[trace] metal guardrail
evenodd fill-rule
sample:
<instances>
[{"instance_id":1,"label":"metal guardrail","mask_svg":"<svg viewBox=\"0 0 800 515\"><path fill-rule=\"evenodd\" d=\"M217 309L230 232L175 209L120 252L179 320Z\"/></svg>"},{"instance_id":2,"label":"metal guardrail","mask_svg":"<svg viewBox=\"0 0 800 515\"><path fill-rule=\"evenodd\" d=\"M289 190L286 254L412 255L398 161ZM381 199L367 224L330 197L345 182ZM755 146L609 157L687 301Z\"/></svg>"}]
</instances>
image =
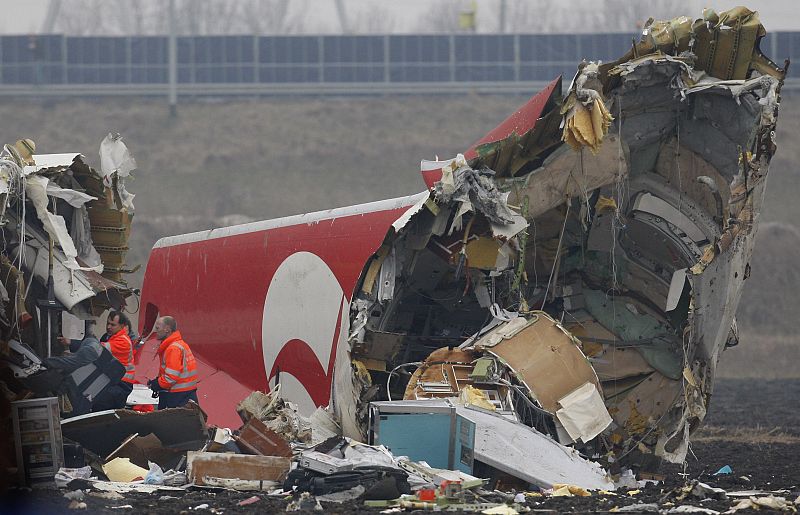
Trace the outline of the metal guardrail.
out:
<instances>
[{"instance_id":1,"label":"metal guardrail","mask_svg":"<svg viewBox=\"0 0 800 515\"><path fill-rule=\"evenodd\" d=\"M178 97L273 96L334 96L391 94L410 95L463 94L469 93L490 94L532 94L543 88L549 82L545 81L530 81L520 82L502 81L482 82L420 82L386 83L365 82L355 83L266 83L244 84L178 84L177 89ZM100 85L0 85L0 97L54 98L61 97L123 97L130 96L153 97L167 97L169 84L125 84L115 85L102 84Z\"/></svg>"},{"instance_id":2,"label":"metal guardrail","mask_svg":"<svg viewBox=\"0 0 800 515\"><path fill-rule=\"evenodd\" d=\"M364 83L277 83L233 84L178 84L177 91L179 97L248 97L271 96L356 96L389 94L398 95L445 95L474 93L481 94L534 94L546 85L548 81L502 81L486 82L452 82ZM0 97L43 98L140 97L167 97L169 85L165 84L103 85L0 85ZM787 79L783 87L784 92L800 92L800 79ZM571 78L565 78L565 88L567 82Z\"/></svg>"}]
</instances>

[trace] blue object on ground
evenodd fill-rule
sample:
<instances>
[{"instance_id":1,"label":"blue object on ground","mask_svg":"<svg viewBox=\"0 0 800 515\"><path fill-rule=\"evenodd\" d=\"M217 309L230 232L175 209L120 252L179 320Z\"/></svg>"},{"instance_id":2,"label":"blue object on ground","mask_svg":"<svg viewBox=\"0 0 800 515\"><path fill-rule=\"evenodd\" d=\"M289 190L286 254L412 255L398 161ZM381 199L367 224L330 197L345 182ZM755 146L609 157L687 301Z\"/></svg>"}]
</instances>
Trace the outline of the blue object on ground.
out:
<instances>
[{"instance_id":1,"label":"blue object on ground","mask_svg":"<svg viewBox=\"0 0 800 515\"><path fill-rule=\"evenodd\" d=\"M732 468L728 465L726 465L721 468L715 473L713 474L714 476L731 474L733 473Z\"/></svg>"}]
</instances>

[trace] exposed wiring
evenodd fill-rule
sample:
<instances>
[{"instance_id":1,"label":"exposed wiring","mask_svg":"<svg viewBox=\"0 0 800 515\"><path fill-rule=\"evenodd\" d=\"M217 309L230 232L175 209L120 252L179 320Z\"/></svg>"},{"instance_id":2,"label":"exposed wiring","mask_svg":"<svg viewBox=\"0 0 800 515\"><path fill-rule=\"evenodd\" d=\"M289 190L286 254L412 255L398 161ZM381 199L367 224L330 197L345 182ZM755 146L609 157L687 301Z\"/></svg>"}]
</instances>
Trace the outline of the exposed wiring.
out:
<instances>
[{"instance_id":1,"label":"exposed wiring","mask_svg":"<svg viewBox=\"0 0 800 515\"><path fill-rule=\"evenodd\" d=\"M387 378L386 386L386 390L387 396L388 401L392 401L391 397L390 386L390 382L393 375L396 371L402 368L409 366L416 366L418 367L422 365L422 362L410 362L408 363L404 363L397 366L391 370Z\"/></svg>"},{"instance_id":2,"label":"exposed wiring","mask_svg":"<svg viewBox=\"0 0 800 515\"><path fill-rule=\"evenodd\" d=\"M542 408L534 403L522 389L519 385L515 385L504 379L501 378L497 380L499 384L502 384L514 390L518 395L524 399L528 406L534 409L538 413L543 414L549 417L552 417L552 414Z\"/></svg>"}]
</instances>

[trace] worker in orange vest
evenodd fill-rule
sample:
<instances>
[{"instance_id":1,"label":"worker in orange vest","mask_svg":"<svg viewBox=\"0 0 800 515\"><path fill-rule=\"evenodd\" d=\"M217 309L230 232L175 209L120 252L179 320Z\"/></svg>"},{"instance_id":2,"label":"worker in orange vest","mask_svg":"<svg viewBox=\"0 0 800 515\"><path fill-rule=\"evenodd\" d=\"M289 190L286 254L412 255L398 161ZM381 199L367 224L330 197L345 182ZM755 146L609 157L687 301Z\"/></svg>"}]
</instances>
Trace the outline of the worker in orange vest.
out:
<instances>
[{"instance_id":1,"label":"worker in orange vest","mask_svg":"<svg viewBox=\"0 0 800 515\"><path fill-rule=\"evenodd\" d=\"M177 329L177 324L173 317L164 316L157 319L154 327L157 337L161 342L158 349L158 353L160 360L160 367L158 377L149 381L148 385L159 400L158 409L185 406L190 400L199 404L197 393L197 369L195 359L190 349Z\"/></svg>"},{"instance_id":2,"label":"worker in orange vest","mask_svg":"<svg viewBox=\"0 0 800 515\"><path fill-rule=\"evenodd\" d=\"M128 318L123 312L111 311L107 317L106 334L100 339L100 344L106 348L125 368L125 374L118 383L107 388L92 401L92 411L96 412L105 410L125 408L127 399L133 389L135 370L133 351L133 345L128 330L131 324Z\"/></svg>"}]
</instances>

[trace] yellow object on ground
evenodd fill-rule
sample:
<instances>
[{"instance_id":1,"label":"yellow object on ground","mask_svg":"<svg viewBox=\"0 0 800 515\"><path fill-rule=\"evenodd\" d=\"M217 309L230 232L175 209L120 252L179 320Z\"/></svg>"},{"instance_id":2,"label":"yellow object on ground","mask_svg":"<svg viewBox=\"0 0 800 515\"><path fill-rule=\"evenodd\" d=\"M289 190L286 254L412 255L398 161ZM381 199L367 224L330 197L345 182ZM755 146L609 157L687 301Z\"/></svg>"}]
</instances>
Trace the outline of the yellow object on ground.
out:
<instances>
[{"instance_id":1,"label":"yellow object on ground","mask_svg":"<svg viewBox=\"0 0 800 515\"><path fill-rule=\"evenodd\" d=\"M147 474L147 470L130 462L130 458L121 458L117 457L102 466L103 471L110 481L119 482L130 482L144 479Z\"/></svg>"},{"instance_id":2,"label":"yellow object on ground","mask_svg":"<svg viewBox=\"0 0 800 515\"><path fill-rule=\"evenodd\" d=\"M553 486L554 492L551 496L591 496L591 493L585 489L575 485L565 484L554 484Z\"/></svg>"}]
</instances>

